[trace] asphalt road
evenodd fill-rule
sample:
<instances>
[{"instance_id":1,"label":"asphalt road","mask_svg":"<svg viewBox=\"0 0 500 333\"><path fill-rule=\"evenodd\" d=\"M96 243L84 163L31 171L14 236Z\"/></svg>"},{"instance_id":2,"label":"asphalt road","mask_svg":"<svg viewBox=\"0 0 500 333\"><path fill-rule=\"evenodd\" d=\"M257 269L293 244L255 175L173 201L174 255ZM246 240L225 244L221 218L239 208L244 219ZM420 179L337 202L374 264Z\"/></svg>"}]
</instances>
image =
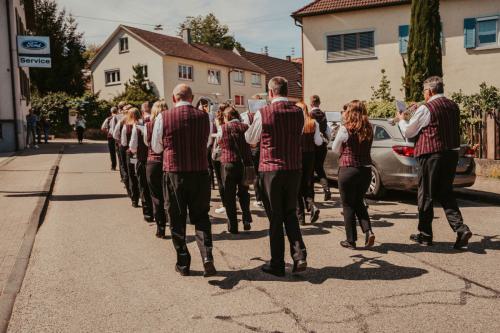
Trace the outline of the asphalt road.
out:
<instances>
[{"instance_id":1,"label":"asphalt road","mask_svg":"<svg viewBox=\"0 0 500 333\"><path fill-rule=\"evenodd\" d=\"M436 211L434 248L426 248L411 243L407 237L416 229L416 211L414 195L393 194L385 201L371 202L370 211L377 239L377 245L371 250L347 250L338 245L345 236L337 191L332 203L321 203L322 211L320 221L302 228L308 250L309 270L299 277L274 278L261 273L259 267L269 256L266 221L263 211L254 211L256 222L252 231L234 237L225 231L225 219L213 213L218 200L214 193L212 212L217 277L203 278L201 261L194 240L192 226L188 227L193 276L181 277L174 272L175 254L170 240L159 240L154 237L154 226L143 221L140 210L132 208L116 172L110 172L106 144L67 145L45 221L39 230L22 289L18 296L9 328L11 332L351 332L500 332L500 207L468 201L460 201L464 217L474 233L468 251L452 250L455 236L446 222L441 208Z\"/></svg>"}]
</instances>

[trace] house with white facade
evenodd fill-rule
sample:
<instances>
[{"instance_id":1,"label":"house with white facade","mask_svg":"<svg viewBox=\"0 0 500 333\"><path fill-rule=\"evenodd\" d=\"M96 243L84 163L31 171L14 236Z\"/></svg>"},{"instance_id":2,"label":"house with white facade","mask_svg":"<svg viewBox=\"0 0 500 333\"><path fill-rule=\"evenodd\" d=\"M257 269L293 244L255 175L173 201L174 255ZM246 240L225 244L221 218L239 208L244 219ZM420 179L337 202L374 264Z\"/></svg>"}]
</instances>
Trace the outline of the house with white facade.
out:
<instances>
[{"instance_id":1,"label":"house with white facade","mask_svg":"<svg viewBox=\"0 0 500 333\"><path fill-rule=\"evenodd\" d=\"M225 50L191 42L190 30L185 30L182 37L175 37L127 26L120 25L105 42L91 61L90 66L92 74L92 88L95 93L100 92L100 97L108 100L113 98L125 90L124 84L133 77L133 71L132 66L139 64L143 66L144 73L156 94L170 102L173 89L178 83L187 83L192 87L195 98L195 102L203 97L216 102L223 102L231 99L240 111L246 109L246 101L254 95L265 92L265 79L266 71L231 50Z\"/></svg>"}]
</instances>

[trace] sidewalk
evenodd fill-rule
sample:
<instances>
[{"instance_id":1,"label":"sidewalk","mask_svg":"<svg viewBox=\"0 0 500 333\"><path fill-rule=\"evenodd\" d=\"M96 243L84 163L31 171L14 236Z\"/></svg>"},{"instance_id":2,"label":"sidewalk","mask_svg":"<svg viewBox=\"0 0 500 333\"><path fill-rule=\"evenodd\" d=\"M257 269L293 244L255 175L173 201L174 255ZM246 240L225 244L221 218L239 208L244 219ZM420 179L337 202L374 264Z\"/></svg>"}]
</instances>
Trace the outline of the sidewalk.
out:
<instances>
[{"instance_id":1,"label":"sidewalk","mask_svg":"<svg viewBox=\"0 0 500 333\"><path fill-rule=\"evenodd\" d=\"M457 193L461 196L468 199L493 203L500 203L500 180L493 178L478 176L473 186L468 188L456 188L455 191Z\"/></svg>"},{"instance_id":2,"label":"sidewalk","mask_svg":"<svg viewBox=\"0 0 500 333\"><path fill-rule=\"evenodd\" d=\"M0 156L0 272L0 296L4 295L4 289L18 257L32 219L37 217L33 215L39 204L40 200L46 196L45 187L52 167L56 161L63 143L58 141L45 145L41 145L39 150L26 150L15 156L8 155Z\"/></svg>"}]
</instances>

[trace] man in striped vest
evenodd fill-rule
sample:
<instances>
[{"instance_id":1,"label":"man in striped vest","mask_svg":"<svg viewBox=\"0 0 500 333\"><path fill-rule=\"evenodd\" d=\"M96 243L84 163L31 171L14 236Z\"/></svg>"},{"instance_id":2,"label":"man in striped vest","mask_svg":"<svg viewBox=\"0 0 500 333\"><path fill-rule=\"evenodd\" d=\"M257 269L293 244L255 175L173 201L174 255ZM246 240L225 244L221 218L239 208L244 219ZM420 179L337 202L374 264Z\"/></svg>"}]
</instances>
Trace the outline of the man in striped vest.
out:
<instances>
[{"instance_id":1,"label":"man in striped vest","mask_svg":"<svg viewBox=\"0 0 500 333\"><path fill-rule=\"evenodd\" d=\"M190 268L191 258L186 243L186 224L187 214L189 214L190 221L195 227L196 233L195 237L202 257L204 268L204 276L212 276L216 274L212 252L212 241L211 224L209 219L210 201L211 194L206 149L210 131L209 117L207 113L192 107L193 95L192 90L188 85L180 84L173 91L174 108L163 112L156 117L152 138L152 148L157 153L163 153L164 189L167 213L169 217L173 243L177 253L176 271L185 276L190 274Z\"/></svg>"},{"instance_id":2,"label":"man in striped vest","mask_svg":"<svg viewBox=\"0 0 500 333\"><path fill-rule=\"evenodd\" d=\"M418 234L411 235L410 239L416 242L430 246L433 240L432 223L434 217L433 206L435 200L440 202L445 212L448 221L451 227L458 235L454 246L457 250L466 246L473 233L464 222L453 192L453 185L458 159L458 153L460 145L460 114L458 105L444 96L444 86L442 78L434 76L427 79L424 83L424 95L426 103L420 107L409 121L405 121L403 112L399 116L400 120L399 125L405 138L416 138L415 151L418 167L418 203L419 217Z\"/></svg>"},{"instance_id":3,"label":"man in striped vest","mask_svg":"<svg viewBox=\"0 0 500 333\"><path fill-rule=\"evenodd\" d=\"M302 168L301 136L304 125L304 118L303 111L287 99L288 91L288 81L281 77L275 77L268 82L270 104L256 112L253 123L245 134L247 142L252 145L260 142L260 159L259 170L263 192L263 202L270 224L269 230L271 253L271 262L261 267L264 272L278 276L285 276L285 266L284 255L285 247L283 226L285 226L293 258L293 272L300 272L305 270L307 266L305 245L303 241L296 212L296 207Z\"/></svg>"}]
</instances>

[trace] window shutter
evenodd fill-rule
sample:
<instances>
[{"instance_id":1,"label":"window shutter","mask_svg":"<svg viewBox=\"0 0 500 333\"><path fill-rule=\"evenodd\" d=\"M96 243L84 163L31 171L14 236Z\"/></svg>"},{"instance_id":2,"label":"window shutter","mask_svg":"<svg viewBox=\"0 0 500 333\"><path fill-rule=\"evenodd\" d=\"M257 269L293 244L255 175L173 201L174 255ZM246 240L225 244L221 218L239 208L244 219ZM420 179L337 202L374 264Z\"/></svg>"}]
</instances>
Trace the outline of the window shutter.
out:
<instances>
[{"instance_id":1,"label":"window shutter","mask_svg":"<svg viewBox=\"0 0 500 333\"><path fill-rule=\"evenodd\" d=\"M409 38L409 32L410 28L409 25L403 25L399 26L399 50L400 54L405 54L407 53Z\"/></svg>"},{"instance_id":2,"label":"window shutter","mask_svg":"<svg viewBox=\"0 0 500 333\"><path fill-rule=\"evenodd\" d=\"M476 47L476 19L474 18L468 18L464 19L464 47L467 49L471 49Z\"/></svg>"}]
</instances>

